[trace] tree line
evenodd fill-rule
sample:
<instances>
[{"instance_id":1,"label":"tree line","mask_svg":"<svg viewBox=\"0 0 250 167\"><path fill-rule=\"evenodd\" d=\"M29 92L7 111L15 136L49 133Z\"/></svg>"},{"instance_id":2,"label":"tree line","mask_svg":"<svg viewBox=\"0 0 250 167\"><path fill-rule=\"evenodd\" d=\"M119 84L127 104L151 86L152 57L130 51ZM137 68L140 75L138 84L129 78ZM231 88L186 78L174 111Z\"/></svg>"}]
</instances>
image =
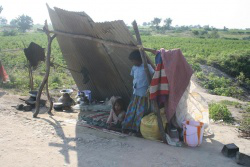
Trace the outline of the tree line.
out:
<instances>
[{"instance_id":1,"label":"tree line","mask_svg":"<svg viewBox=\"0 0 250 167\"><path fill-rule=\"evenodd\" d=\"M155 29L156 30L184 30L199 29L204 29L206 31L211 31L220 30L216 28L208 25L200 26L202 25L191 25L187 26L183 25L181 26L175 25L177 26L172 26L172 21L174 21L170 18L163 19L155 17L152 21L148 22L144 22L143 21L142 26L147 26ZM227 31L229 30L228 28L224 26L223 31ZM162 26L161 25L160 27L161 23L163 23Z\"/></svg>"},{"instance_id":2,"label":"tree line","mask_svg":"<svg viewBox=\"0 0 250 167\"><path fill-rule=\"evenodd\" d=\"M17 28L19 31L24 32L25 32L33 27L33 19L29 16L22 14L24 15L20 15L16 18L11 20L9 26L14 27L12 28ZM6 18L0 16L0 26L7 26L8 24L8 22ZM3 8L0 4L0 15L3 10Z\"/></svg>"}]
</instances>

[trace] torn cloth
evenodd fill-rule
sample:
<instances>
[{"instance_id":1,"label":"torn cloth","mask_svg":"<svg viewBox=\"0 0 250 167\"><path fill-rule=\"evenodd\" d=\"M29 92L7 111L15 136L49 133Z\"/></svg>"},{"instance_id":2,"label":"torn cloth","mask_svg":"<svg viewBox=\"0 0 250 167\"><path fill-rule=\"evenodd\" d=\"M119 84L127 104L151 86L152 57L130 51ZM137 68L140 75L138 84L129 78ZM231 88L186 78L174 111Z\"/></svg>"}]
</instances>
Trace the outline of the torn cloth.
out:
<instances>
[{"instance_id":1,"label":"torn cloth","mask_svg":"<svg viewBox=\"0 0 250 167\"><path fill-rule=\"evenodd\" d=\"M165 49L161 49L160 52L161 52L161 56L165 71L168 82L169 94L165 103L165 110L168 122L170 122L171 119L174 115L176 111L177 106L190 81L193 71L191 67L187 62L182 53L180 49L169 50L165 51Z\"/></svg>"},{"instance_id":2,"label":"torn cloth","mask_svg":"<svg viewBox=\"0 0 250 167\"><path fill-rule=\"evenodd\" d=\"M155 59L156 65L155 73L154 74L151 82L149 91L150 93L150 100L158 98L157 99L161 96L169 95L168 94L168 80L165 71L161 56L161 52L158 52Z\"/></svg>"}]
</instances>

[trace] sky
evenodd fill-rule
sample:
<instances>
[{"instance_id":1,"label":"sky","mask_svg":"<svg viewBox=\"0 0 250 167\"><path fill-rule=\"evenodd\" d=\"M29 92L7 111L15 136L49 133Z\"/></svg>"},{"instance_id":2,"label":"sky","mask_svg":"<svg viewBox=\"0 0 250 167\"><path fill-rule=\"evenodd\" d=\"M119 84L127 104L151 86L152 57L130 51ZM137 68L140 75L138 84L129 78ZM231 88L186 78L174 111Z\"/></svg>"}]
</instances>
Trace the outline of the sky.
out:
<instances>
[{"instance_id":1,"label":"sky","mask_svg":"<svg viewBox=\"0 0 250 167\"><path fill-rule=\"evenodd\" d=\"M8 22L20 15L24 14L32 17L34 24L43 24L46 19L50 22L50 20L46 6L46 2L51 8L56 7L70 11L83 11L89 15L95 22L100 22L118 20L123 20L126 24L131 25L132 20L136 20L138 24L142 25L143 22L150 22L156 17L164 19L171 18L173 26L180 25L202 25L200 26L209 25L218 28L222 28L225 26L228 28L239 28L241 29L250 28L250 0L0 0L0 5L4 8L0 16L6 18Z\"/></svg>"}]
</instances>

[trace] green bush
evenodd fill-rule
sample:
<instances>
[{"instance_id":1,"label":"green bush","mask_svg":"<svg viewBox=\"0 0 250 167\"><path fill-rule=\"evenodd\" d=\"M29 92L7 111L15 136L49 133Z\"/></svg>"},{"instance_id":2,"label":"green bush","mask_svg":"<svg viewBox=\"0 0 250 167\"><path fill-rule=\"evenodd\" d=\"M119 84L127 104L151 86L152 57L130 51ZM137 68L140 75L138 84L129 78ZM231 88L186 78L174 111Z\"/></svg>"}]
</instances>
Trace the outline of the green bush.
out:
<instances>
[{"instance_id":1,"label":"green bush","mask_svg":"<svg viewBox=\"0 0 250 167\"><path fill-rule=\"evenodd\" d=\"M195 35L195 36L199 35L199 31L197 30L192 30L193 35Z\"/></svg>"},{"instance_id":2,"label":"green bush","mask_svg":"<svg viewBox=\"0 0 250 167\"><path fill-rule=\"evenodd\" d=\"M201 80L204 81L206 78L205 74L201 71L200 71L196 73L196 77Z\"/></svg>"},{"instance_id":3,"label":"green bush","mask_svg":"<svg viewBox=\"0 0 250 167\"><path fill-rule=\"evenodd\" d=\"M203 82L203 86L207 89L209 89L209 92L213 94L225 96L229 96L238 98L243 94L243 90L239 88L232 84L232 81L223 77L219 77L214 75L215 74L210 73L208 77L205 78L207 79Z\"/></svg>"},{"instance_id":4,"label":"green bush","mask_svg":"<svg viewBox=\"0 0 250 167\"><path fill-rule=\"evenodd\" d=\"M3 36L16 36L17 35L17 31L13 30L8 31L6 30L3 31Z\"/></svg>"},{"instance_id":5,"label":"green bush","mask_svg":"<svg viewBox=\"0 0 250 167\"><path fill-rule=\"evenodd\" d=\"M241 38L244 40L250 40L250 36L246 37Z\"/></svg>"},{"instance_id":6,"label":"green bush","mask_svg":"<svg viewBox=\"0 0 250 167\"><path fill-rule=\"evenodd\" d=\"M246 113L244 115L243 113L243 118L241 122L240 121L240 125L239 129L244 133L244 136L249 137L250 137L250 105L245 109Z\"/></svg>"},{"instance_id":7,"label":"green bush","mask_svg":"<svg viewBox=\"0 0 250 167\"><path fill-rule=\"evenodd\" d=\"M218 60L218 61L213 63L213 66L216 66L221 69L221 70L234 77L238 76L242 72L246 78L250 78L250 52L247 52L243 54L237 54L237 53L229 55L221 56Z\"/></svg>"},{"instance_id":8,"label":"green bush","mask_svg":"<svg viewBox=\"0 0 250 167\"><path fill-rule=\"evenodd\" d=\"M217 103L213 103L209 105L209 112L210 118L211 118L216 121L219 120L224 120L222 121L227 122L229 123L233 121L233 119L232 115L228 109L226 105L221 104Z\"/></svg>"},{"instance_id":9,"label":"green bush","mask_svg":"<svg viewBox=\"0 0 250 167\"><path fill-rule=\"evenodd\" d=\"M193 70L197 72L200 72L202 70L199 64L200 63L192 63L191 65Z\"/></svg>"},{"instance_id":10,"label":"green bush","mask_svg":"<svg viewBox=\"0 0 250 167\"><path fill-rule=\"evenodd\" d=\"M209 38L219 38L220 37L218 33L218 31L214 30L209 34Z\"/></svg>"}]
</instances>

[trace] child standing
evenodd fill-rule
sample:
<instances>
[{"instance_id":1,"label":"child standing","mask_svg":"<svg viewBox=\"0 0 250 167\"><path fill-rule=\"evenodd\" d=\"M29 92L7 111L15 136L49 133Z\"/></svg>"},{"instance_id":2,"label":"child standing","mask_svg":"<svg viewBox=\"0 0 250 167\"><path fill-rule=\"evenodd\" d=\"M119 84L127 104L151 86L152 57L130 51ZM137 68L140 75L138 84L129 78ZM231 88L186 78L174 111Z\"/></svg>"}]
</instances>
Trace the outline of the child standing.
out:
<instances>
[{"instance_id":1,"label":"child standing","mask_svg":"<svg viewBox=\"0 0 250 167\"><path fill-rule=\"evenodd\" d=\"M137 49L136 51L134 51L129 55L129 59L131 60L134 65L132 68L131 73L132 78L133 76L133 94L132 99L128 107L124 122L122 127L124 131L128 130L131 132L138 133L139 131L141 120L144 115L147 111L147 100L148 102L147 94L147 90L149 86L146 73L144 69L144 65L143 65L140 53ZM154 72L154 70L150 64L148 64L148 66L151 76Z\"/></svg>"},{"instance_id":2,"label":"child standing","mask_svg":"<svg viewBox=\"0 0 250 167\"><path fill-rule=\"evenodd\" d=\"M121 98L118 98L114 103L109 116L107 122L108 125L108 129L118 130L119 128L121 131L121 126L125 116L125 111L124 111L125 109L123 101Z\"/></svg>"}]
</instances>

